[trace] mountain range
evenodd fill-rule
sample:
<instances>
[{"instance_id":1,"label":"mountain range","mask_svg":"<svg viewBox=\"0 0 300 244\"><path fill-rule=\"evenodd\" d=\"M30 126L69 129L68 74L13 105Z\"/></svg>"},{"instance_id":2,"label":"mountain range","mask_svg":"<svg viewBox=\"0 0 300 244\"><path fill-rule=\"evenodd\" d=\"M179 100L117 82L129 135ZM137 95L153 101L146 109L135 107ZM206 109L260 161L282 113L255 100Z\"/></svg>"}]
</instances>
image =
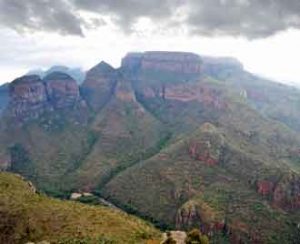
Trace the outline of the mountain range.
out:
<instances>
[{"instance_id":1,"label":"mountain range","mask_svg":"<svg viewBox=\"0 0 300 244\"><path fill-rule=\"evenodd\" d=\"M43 75L31 74L23 76L0 88L0 169L17 173L34 183L38 190L50 196L66 199L74 192L89 192L103 198L124 210L150 221L161 229L191 230L196 227L209 236L214 243L297 243L300 237L300 92L297 88L267 80L246 71L240 62L232 58L212 58L191 53L152 51L141 53L129 53L123 58L121 67L117 69L102 61L86 72L84 81L81 85L65 71L55 70Z\"/></svg>"}]
</instances>

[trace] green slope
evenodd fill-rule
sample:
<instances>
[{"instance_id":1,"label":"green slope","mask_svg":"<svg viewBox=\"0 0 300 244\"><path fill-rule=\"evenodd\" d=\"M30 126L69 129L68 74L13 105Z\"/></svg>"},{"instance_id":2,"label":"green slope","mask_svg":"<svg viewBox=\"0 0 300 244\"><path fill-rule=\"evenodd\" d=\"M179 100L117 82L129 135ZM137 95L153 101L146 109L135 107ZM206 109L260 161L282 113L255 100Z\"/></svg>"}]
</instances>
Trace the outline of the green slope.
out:
<instances>
[{"instance_id":1,"label":"green slope","mask_svg":"<svg viewBox=\"0 0 300 244\"><path fill-rule=\"evenodd\" d=\"M141 106L135 99L134 91L132 90L130 82L123 81L119 81L112 99L107 103L106 107L97 114L91 125L94 134L97 135L97 140L89 154L85 159L82 164L75 172L68 176L69 180L76 179L77 184L76 188L87 190L89 191L101 187L118 173L136 163L144 158L151 156L159 151L160 146L166 142L169 138L169 134L166 130L163 124L156 119Z\"/></svg>"},{"instance_id":2,"label":"green slope","mask_svg":"<svg viewBox=\"0 0 300 244\"><path fill-rule=\"evenodd\" d=\"M0 160L11 155L12 163L10 170L21 174L34 181L41 190L56 196L66 197L73 191L97 192L127 210L152 220L163 227L168 226L184 229L190 229L195 226L210 230L215 234L225 231L227 236L246 242L259 241L266 243L291 243L299 238L296 226L300 221L298 215L300 207L300 137L297 132L299 128L299 91L261 79L241 70L226 71L221 69L216 74L196 76L182 76L171 72L129 73L125 70L115 70L103 62L90 71L86 82L82 88L82 93L90 107L84 123L78 123L72 119L76 114L76 109L72 115L67 112L45 114L42 118L29 122L22 126L12 124L3 126L0 139Z\"/></svg>"},{"instance_id":3,"label":"green slope","mask_svg":"<svg viewBox=\"0 0 300 244\"><path fill-rule=\"evenodd\" d=\"M159 106L164 111L157 115L166 121L181 102L184 109L177 112L182 115L169 122L177 133L179 125L186 133L179 133L176 142L162 150L159 154L128 169L111 180L104 188L104 196L123 207L158 222L162 225L176 226L181 228L222 223L226 220L229 227L237 236L248 243L254 238L269 243L276 243L287 240L294 241L297 236L297 231L294 227L299 222L299 218L294 219L295 210L290 209L285 212L281 210L281 203L274 203L274 197L271 192L261 194L259 189L261 181L280 186L285 184L285 178L297 178L292 182L298 182L300 176L299 165L292 160L290 152L299 148L300 143L299 136L286 126L280 123L266 118L250 107L239 94L233 94L223 85L218 85L213 81L201 81L191 84L193 91L204 89L212 92L207 92L205 100L199 101L162 101L158 104L153 97L143 100L151 111L155 111L155 106ZM223 99L219 103L225 105L220 107L209 101L215 101L208 96L215 94ZM287 206L297 199L297 195L287 193L285 202ZM178 85L182 94L192 92L184 87ZM197 123L204 125L195 129ZM205 112L201 114L203 107L205 107ZM210 123L203 123L205 120Z\"/></svg>"},{"instance_id":4,"label":"green slope","mask_svg":"<svg viewBox=\"0 0 300 244\"><path fill-rule=\"evenodd\" d=\"M190 137L180 140L152 158L132 167L116 177L105 186L103 194L111 201L142 216L145 216L161 224L182 229L189 229L196 227L210 228L215 225L226 222L228 228L243 241L247 243L254 238L267 243L275 243L287 241L291 242L296 240L298 233L296 225L300 220L295 211L285 212L275 205L270 194L262 195L257 190L257 183L262 180L269 179L280 181L282 174L292 174L284 164L260 160L240 148L238 144L226 140L227 134L218 129L211 132L201 128ZM207 158L199 159L200 156L205 156L208 149L209 154L217 163L213 166ZM196 149L195 155L190 154L194 144L203 146ZM204 127L214 127L205 123Z\"/></svg>"},{"instance_id":5,"label":"green slope","mask_svg":"<svg viewBox=\"0 0 300 244\"><path fill-rule=\"evenodd\" d=\"M51 243L150 243L147 241L154 240L151 243L157 243L160 238L160 232L155 229L150 225L132 216L126 214L120 211L98 206L96 207L84 205L76 202L63 201L52 199L34 192L34 189L30 183L25 181L19 176L7 173L0 173L0 243L25 243L31 241L47 241Z\"/></svg>"}]
</instances>

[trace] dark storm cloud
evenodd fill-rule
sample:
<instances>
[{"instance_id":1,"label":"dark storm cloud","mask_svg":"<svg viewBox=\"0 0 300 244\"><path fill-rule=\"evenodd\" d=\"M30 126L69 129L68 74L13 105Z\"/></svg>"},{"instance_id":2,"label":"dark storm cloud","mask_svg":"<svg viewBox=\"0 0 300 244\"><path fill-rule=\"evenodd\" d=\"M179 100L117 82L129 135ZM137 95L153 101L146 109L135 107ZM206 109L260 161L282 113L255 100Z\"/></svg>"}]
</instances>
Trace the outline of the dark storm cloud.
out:
<instances>
[{"instance_id":1,"label":"dark storm cloud","mask_svg":"<svg viewBox=\"0 0 300 244\"><path fill-rule=\"evenodd\" d=\"M178 7L182 1L180 0L116 0L104 0L100 1L94 0L72 0L75 6L76 6L80 9L95 12L102 14L111 14L114 19L118 25L124 29L125 31L129 31L136 20L141 17L147 17L157 21L161 19L166 19L173 15L172 14Z\"/></svg>"},{"instance_id":2,"label":"dark storm cloud","mask_svg":"<svg viewBox=\"0 0 300 244\"><path fill-rule=\"evenodd\" d=\"M249 38L267 37L283 30L290 28L300 28L300 1L296 0L222 0L190 0L190 12L186 22L192 31L196 33L211 35L218 35L222 34L226 35L245 36Z\"/></svg>"},{"instance_id":3,"label":"dark storm cloud","mask_svg":"<svg viewBox=\"0 0 300 244\"><path fill-rule=\"evenodd\" d=\"M83 35L81 27L82 21L75 15L71 5L67 1L63 0L0 0L0 25L8 27L16 30L20 32L31 30L51 31L58 32L62 34Z\"/></svg>"},{"instance_id":4,"label":"dark storm cloud","mask_svg":"<svg viewBox=\"0 0 300 244\"><path fill-rule=\"evenodd\" d=\"M185 26L191 34L210 35L219 35L242 36L249 38L257 38L270 36L278 32L291 28L295 28L300 29L300 0L0 0L0 24L16 29L33 29L51 31L57 31L61 33L82 35L82 27L88 28L84 20L78 17L78 13L83 10L98 14L100 19L103 16L110 16L114 22L126 32L133 31L132 26L140 17L148 17L155 23L164 23L166 28L175 28L179 26ZM178 20L174 17L174 13L178 13L182 10L184 17Z\"/></svg>"}]
</instances>

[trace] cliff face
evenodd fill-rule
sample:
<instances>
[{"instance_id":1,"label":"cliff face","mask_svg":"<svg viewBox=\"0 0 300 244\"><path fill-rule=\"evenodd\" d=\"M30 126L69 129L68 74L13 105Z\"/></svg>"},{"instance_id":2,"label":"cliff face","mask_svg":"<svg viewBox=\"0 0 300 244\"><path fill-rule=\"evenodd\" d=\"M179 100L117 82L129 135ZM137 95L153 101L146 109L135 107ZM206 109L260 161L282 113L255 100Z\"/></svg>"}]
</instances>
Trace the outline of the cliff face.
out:
<instances>
[{"instance_id":1,"label":"cliff face","mask_svg":"<svg viewBox=\"0 0 300 244\"><path fill-rule=\"evenodd\" d=\"M97 65L88 71L86 75L86 78L81 88L83 97L94 111L100 110L109 100L112 96L117 82L118 74L116 70L108 64L104 62L102 62Z\"/></svg>"},{"instance_id":2,"label":"cliff face","mask_svg":"<svg viewBox=\"0 0 300 244\"><path fill-rule=\"evenodd\" d=\"M287 233L291 233L291 226L286 226L287 221L300 207L300 179L298 173L290 174L289 164L298 165L300 158L300 139L297 134L262 116L248 104L249 100L261 105L270 102L267 92L269 88L262 89L258 86L252 86L253 80L247 73L234 79L230 76L243 73L243 66L234 59L201 57L190 53L168 52L129 53L123 60L121 68L116 70L105 62L100 63L87 72L86 80L79 89L73 79L64 73L53 72L42 79L36 76L26 76L14 81L10 88L11 98L10 107L13 115L23 120L40 116L45 111L64 111L63 113L52 113L57 119L49 124L48 116L40 117L44 119L40 133L30 137L30 153L32 166L25 167L31 172L39 172L35 176L41 182L52 183L41 187L52 190L52 185L86 191L100 190L108 197L122 204L131 206L139 212L156 220L185 229L200 227L204 233L212 233L221 231L238 233L234 237L240 244L239 237L251 236L252 241L256 238L256 232L262 232L261 240L267 240L274 233L278 233L284 241ZM70 116L65 112L72 110L79 117L84 118L76 107L85 100L89 106L94 112L84 130L62 124L59 134L44 133L45 129ZM0 134L0 142L3 150L3 157L0 151L0 170L16 164L15 158L6 156L4 148L11 144L4 140L4 134ZM21 145L28 145L28 135L22 135L12 128L16 138L21 138ZM287 93L296 101L299 93ZM66 178L66 184L62 183L62 178ZM10 133L7 137L15 139ZM279 216L275 220L274 213ZM288 156L291 151L294 155ZM91 110L84 108L85 112Z\"/></svg>"},{"instance_id":3,"label":"cliff face","mask_svg":"<svg viewBox=\"0 0 300 244\"><path fill-rule=\"evenodd\" d=\"M133 53L129 53L122 61L122 67L129 69L137 69L137 68L141 71L163 71L179 73L184 74L197 74L201 72L201 58L197 55L191 53L177 52L163 52L155 51L157 52Z\"/></svg>"},{"instance_id":4,"label":"cliff face","mask_svg":"<svg viewBox=\"0 0 300 244\"><path fill-rule=\"evenodd\" d=\"M64 108L73 106L75 104L80 100L79 88L75 80L70 77L69 75L59 72L54 72L45 77L44 80L46 86L48 97L52 105L56 108Z\"/></svg>"},{"instance_id":5,"label":"cliff face","mask_svg":"<svg viewBox=\"0 0 300 244\"><path fill-rule=\"evenodd\" d=\"M24 76L13 81L10 85L10 93L9 112L12 116L20 119L37 118L40 114L44 112L48 105L49 107L47 94L45 85L39 76L34 75L30 76Z\"/></svg>"},{"instance_id":6,"label":"cliff face","mask_svg":"<svg viewBox=\"0 0 300 244\"><path fill-rule=\"evenodd\" d=\"M9 97L8 114L12 117L24 121L31 119L37 118L46 111L51 111L57 109L73 108L77 103L82 102L79 92L79 88L75 80L66 74L59 72L55 72L48 75L42 80L39 76L35 75L24 76L13 81L9 87Z\"/></svg>"}]
</instances>

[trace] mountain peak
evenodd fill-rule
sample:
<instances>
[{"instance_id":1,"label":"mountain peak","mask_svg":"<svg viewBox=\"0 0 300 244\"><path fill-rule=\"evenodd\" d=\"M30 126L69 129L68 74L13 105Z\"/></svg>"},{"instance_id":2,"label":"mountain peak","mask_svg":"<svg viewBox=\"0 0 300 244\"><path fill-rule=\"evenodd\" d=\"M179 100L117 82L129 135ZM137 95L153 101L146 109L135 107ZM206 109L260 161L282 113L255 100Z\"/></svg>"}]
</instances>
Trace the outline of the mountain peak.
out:
<instances>
[{"instance_id":1,"label":"mountain peak","mask_svg":"<svg viewBox=\"0 0 300 244\"><path fill-rule=\"evenodd\" d=\"M109 74L115 71L115 70L111 65L104 61L101 61L101 62L92 68L92 69L88 72L95 71L99 74Z\"/></svg>"}]
</instances>

